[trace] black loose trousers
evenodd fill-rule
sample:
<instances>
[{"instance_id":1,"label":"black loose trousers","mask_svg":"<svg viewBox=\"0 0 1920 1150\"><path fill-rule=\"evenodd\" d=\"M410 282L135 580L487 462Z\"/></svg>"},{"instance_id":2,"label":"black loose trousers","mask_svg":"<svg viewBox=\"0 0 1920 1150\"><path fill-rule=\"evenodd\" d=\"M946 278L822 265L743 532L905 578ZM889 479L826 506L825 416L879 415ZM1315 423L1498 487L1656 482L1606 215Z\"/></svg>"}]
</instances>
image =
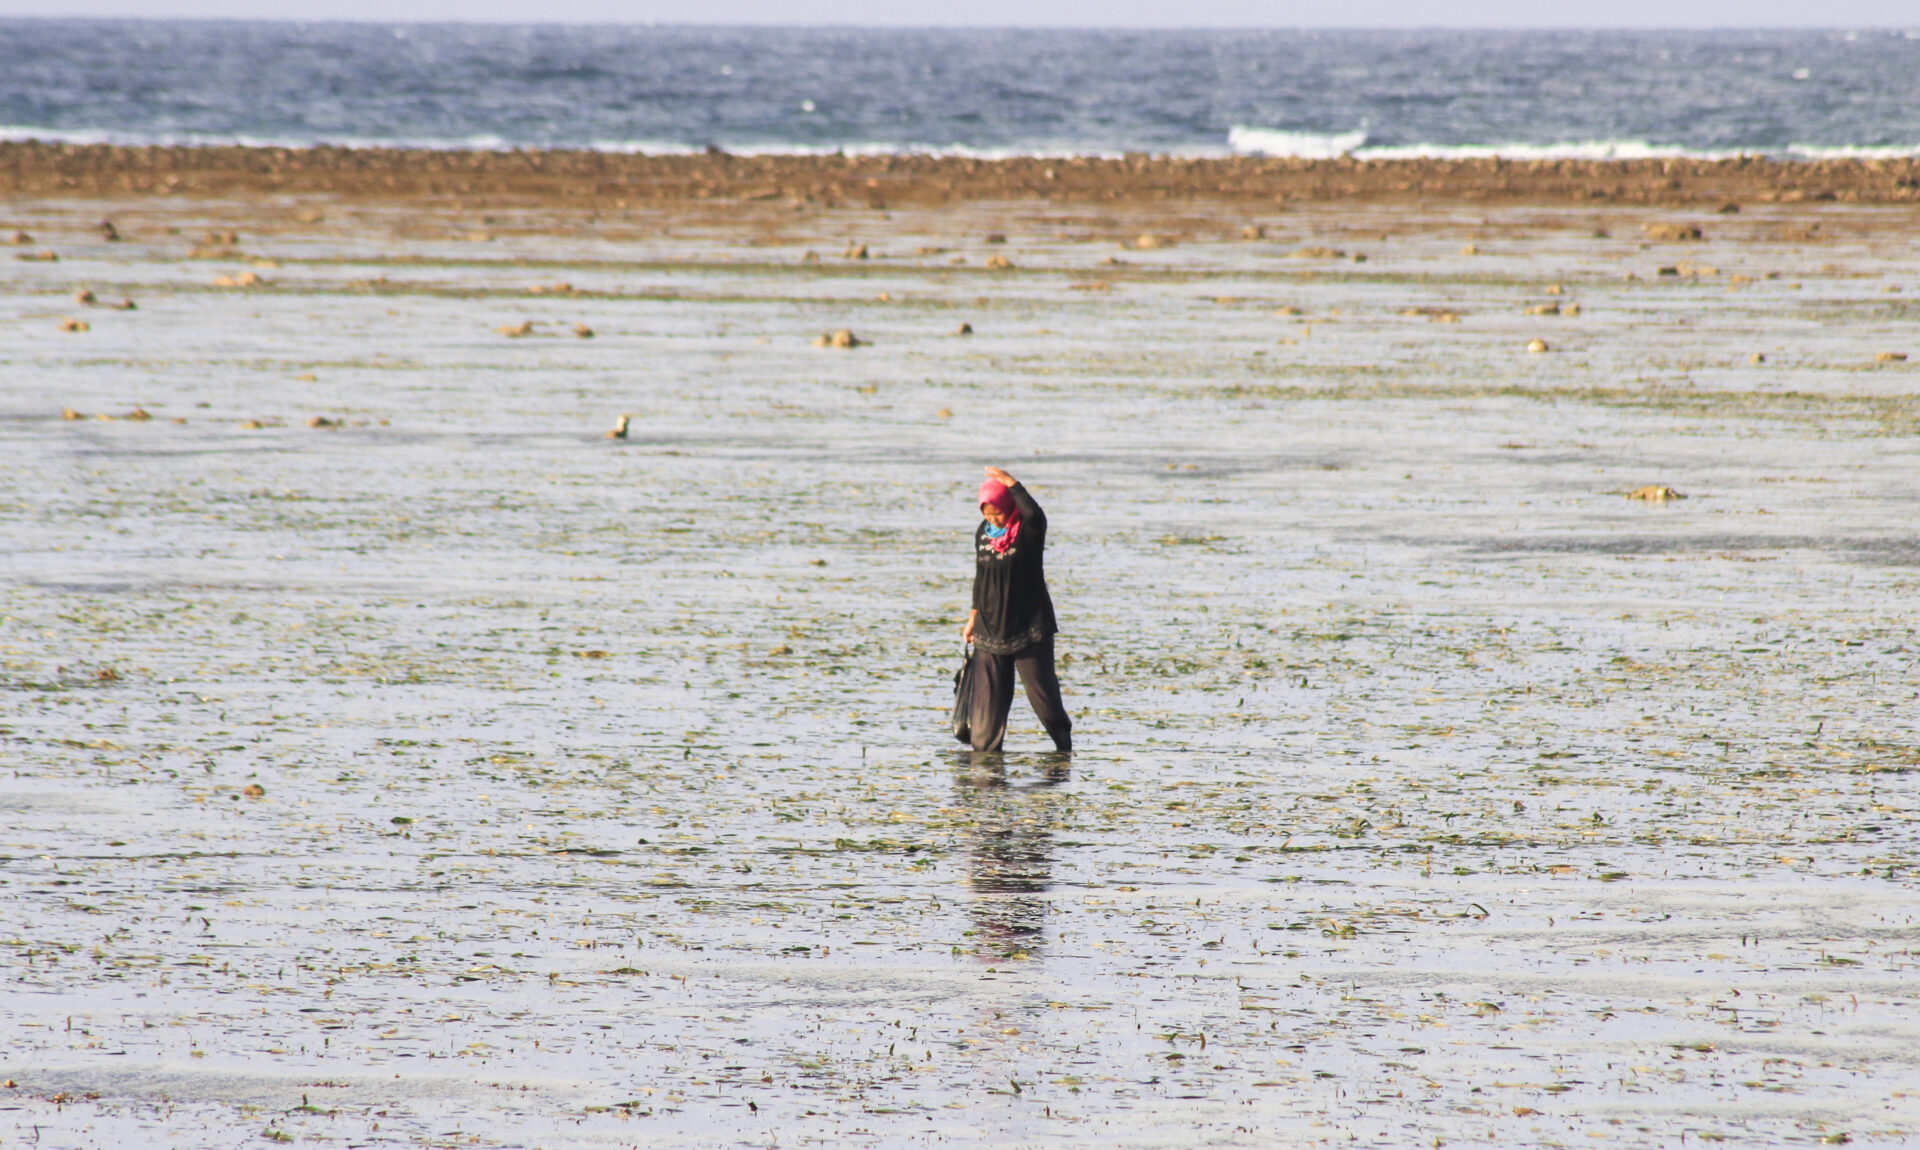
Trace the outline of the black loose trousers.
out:
<instances>
[{"instance_id":1,"label":"black loose trousers","mask_svg":"<svg viewBox=\"0 0 1920 1150\"><path fill-rule=\"evenodd\" d=\"M973 691L970 714L971 746L975 751L998 752L1002 747L1011 709L1016 671L1034 711L1059 751L1070 751L1072 723L1063 700L1055 669L1052 637L1013 654L994 654L976 648L973 657Z\"/></svg>"}]
</instances>

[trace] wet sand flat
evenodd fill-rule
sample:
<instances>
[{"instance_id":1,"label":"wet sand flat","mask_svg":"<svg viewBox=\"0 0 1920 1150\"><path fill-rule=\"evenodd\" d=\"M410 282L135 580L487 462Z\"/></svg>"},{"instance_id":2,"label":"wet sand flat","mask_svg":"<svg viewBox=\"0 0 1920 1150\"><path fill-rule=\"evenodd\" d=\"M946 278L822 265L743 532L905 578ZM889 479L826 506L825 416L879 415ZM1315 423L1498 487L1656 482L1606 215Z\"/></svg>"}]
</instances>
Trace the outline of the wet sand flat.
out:
<instances>
[{"instance_id":1,"label":"wet sand flat","mask_svg":"<svg viewBox=\"0 0 1920 1150\"><path fill-rule=\"evenodd\" d=\"M1097 206L993 201L885 211L754 201L586 211L305 198L12 201L6 226L25 232L0 293L0 885L0 1144L243 1146L294 1140L437 1146L960 1145L1900 1144L1920 1125L1916 793L1920 219L1910 205L1744 204L1741 211L1467 204ZM1025 479L1049 513L1063 680L1080 751L1062 763L1020 703L1004 760L970 758L942 730L968 588L972 490L987 462ZM843 328L866 346L813 346Z\"/></svg>"}]
</instances>

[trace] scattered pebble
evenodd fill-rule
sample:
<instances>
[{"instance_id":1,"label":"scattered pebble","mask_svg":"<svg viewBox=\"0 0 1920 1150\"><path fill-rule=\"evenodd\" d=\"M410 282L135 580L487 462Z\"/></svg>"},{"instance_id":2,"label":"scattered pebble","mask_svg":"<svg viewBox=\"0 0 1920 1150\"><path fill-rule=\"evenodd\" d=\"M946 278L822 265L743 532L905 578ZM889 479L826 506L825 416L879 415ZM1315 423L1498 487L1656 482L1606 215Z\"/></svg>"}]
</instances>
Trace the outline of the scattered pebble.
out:
<instances>
[{"instance_id":1,"label":"scattered pebble","mask_svg":"<svg viewBox=\"0 0 1920 1150\"><path fill-rule=\"evenodd\" d=\"M954 334L958 336L969 336L975 333L972 325L968 322L962 322L956 330Z\"/></svg>"},{"instance_id":2,"label":"scattered pebble","mask_svg":"<svg viewBox=\"0 0 1920 1150\"><path fill-rule=\"evenodd\" d=\"M628 438L631 415L623 414L618 417L616 426L605 434L608 439L624 440Z\"/></svg>"},{"instance_id":3,"label":"scattered pebble","mask_svg":"<svg viewBox=\"0 0 1920 1150\"><path fill-rule=\"evenodd\" d=\"M1875 355L1875 361L1881 363L1904 362L1908 357L1906 352L1883 351Z\"/></svg>"},{"instance_id":4,"label":"scattered pebble","mask_svg":"<svg viewBox=\"0 0 1920 1150\"><path fill-rule=\"evenodd\" d=\"M74 297L74 302L84 305L91 305L96 304L97 300L94 292L88 289L82 288L75 293Z\"/></svg>"},{"instance_id":5,"label":"scattered pebble","mask_svg":"<svg viewBox=\"0 0 1920 1150\"><path fill-rule=\"evenodd\" d=\"M1698 226L1684 223L1650 223L1643 226L1643 231L1649 239L1664 242L1688 242L1705 240L1704 234Z\"/></svg>"},{"instance_id":6,"label":"scattered pebble","mask_svg":"<svg viewBox=\"0 0 1920 1150\"><path fill-rule=\"evenodd\" d=\"M494 329L498 334L511 338L520 338L530 335L534 329L534 322L529 320L517 324L501 325Z\"/></svg>"},{"instance_id":7,"label":"scattered pebble","mask_svg":"<svg viewBox=\"0 0 1920 1150\"><path fill-rule=\"evenodd\" d=\"M595 334L594 330L584 323L575 323L572 328L573 333L577 338L584 339L589 339L594 338Z\"/></svg>"},{"instance_id":8,"label":"scattered pebble","mask_svg":"<svg viewBox=\"0 0 1920 1150\"><path fill-rule=\"evenodd\" d=\"M1687 498L1685 495L1668 486L1658 485L1647 485L1634 489L1626 494L1626 498L1639 501L1662 502Z\"/></svg>"},{"instance_id":9,"label":"scattered pebble","mask_svg":"<svg viewBox=\"0 0 1920 1150\"><path fill-rule=\"evenodd\" d=\"M1541 353L1548 352L1550 348L1549 344L1543 339L1536 338L1529 341L1527 345L1527 350L1532 353Z\"/></svg>"},{"instance_id":10,"label":"scattered pebble","mask_svg":"<svg viewBox=\"0 0 1920 1150\"><path fill-rule=\"evenodd\" d=\"M856 348L868 345L868 341L860 339L849 329L841 329L821 335L814 338L812 345L816 347L828 347L846 349Z\"/></svg>"},{"instance_id":11,"label":"scattered pebble","mask_svg":"<svg viewBox=\"0 0 1920 1150\"><path fill-rule=\"evenodd\" d=\"M90 324L86 321L69 317L62 320L60 326L60 331L72 333L90 332Z\"/></svg>"},{"instance_id":12,"label":"scattered pebble","mask_svg":"<svg viewBox=\"0 0 1920 1150\"><path fill-rule=\"evenodd\" d=\"M850 243L843 254L843 258L851 260L869 260L869 250L867 245Z\"/></svg>"},{"instance_id":13,"label":"scattered pebble","mask_svg":"<svg viewBox=\"0 0 1920 1150\"><path fill-rule=\"evenodd\" d=\"M306 427L320 429L333 429L341 426L341 421L318 415L313 415L306 420Z\"/></svg>"},{"instance_id":14,"label":"scattered pebble","mask_svg":"<svg viewBox=\"0 0 1920 1150\"><path fill-rule=\"evenodd\" d=\"M985 267L990 270L1010 270L1015 266L1009 258L1003 255L996 254L987 257L985 261Z\"/></svg>"}]
</instances>

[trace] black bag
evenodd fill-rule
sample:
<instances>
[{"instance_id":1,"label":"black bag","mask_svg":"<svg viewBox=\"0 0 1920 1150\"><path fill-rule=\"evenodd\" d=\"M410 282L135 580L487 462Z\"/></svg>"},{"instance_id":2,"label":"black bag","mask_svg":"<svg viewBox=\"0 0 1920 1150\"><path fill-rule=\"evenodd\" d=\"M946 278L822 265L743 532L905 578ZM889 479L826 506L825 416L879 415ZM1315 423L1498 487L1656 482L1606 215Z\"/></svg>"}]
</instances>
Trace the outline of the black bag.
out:
<instances>
[{"instance_id":1,"label":"black bag","mask_svg":"<svg viewBox=\"0 0 1920 1150\"><path fill-rule=\"evenodd\" d=\"M962 665L954 674L954 700L951 717L951 724L954 737L962 744L971 745L970 721L974 679L973 668L974 663L972 648L970 644L966 649L965 660Z\"/></svg>"}]
</instances>

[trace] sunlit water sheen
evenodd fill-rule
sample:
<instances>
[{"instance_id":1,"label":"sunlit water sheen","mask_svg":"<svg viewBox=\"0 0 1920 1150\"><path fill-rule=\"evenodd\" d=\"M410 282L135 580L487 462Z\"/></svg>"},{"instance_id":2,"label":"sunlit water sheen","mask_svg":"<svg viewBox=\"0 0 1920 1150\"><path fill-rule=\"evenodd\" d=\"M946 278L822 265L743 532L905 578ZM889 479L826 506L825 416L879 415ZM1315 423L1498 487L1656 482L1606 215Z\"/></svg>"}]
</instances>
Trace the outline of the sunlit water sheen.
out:
<instances>
[{"instance_id":1,"label":"sunlit water sheen","mask_svg":"<svg viewBox=\"0 0 1920 1150\"><path fill-rule=\"evenodd\" d=\"M1262 214L1033 208L880 213L730 205L611 215L495 210L489 223L425 208L29 205L19 218L62 262L13 264L0 309L0 1073L3 1145L254 1147L270 1137L446 1146L1409 1145L1670 1146L1706 1139L1897 1144L1920 1126L1916 942L1916 362L1874 358L1914 346L1919 249L1905 211L1751 206L1678 254L1637 240L1647 212L1324 207ZM1020 709L1005 761L958 755L942 727L970 570L971 495L987 461L1024 478L1047 507L1063 679L1080 753L1063 765ZM235 228L252 261L181 258L208 228ZM851 351L809 345L840 326L871 342ZM1621 494L1667 483L1690 498L1654 505ZM854 237L872 258L802 262ZM1117 241L1151 231L1178 246L1122 253ZM79 284L138 311L75 304ZM110 209L125 240L102 243L92 225Z\"/></svg>"}]
</instances>

